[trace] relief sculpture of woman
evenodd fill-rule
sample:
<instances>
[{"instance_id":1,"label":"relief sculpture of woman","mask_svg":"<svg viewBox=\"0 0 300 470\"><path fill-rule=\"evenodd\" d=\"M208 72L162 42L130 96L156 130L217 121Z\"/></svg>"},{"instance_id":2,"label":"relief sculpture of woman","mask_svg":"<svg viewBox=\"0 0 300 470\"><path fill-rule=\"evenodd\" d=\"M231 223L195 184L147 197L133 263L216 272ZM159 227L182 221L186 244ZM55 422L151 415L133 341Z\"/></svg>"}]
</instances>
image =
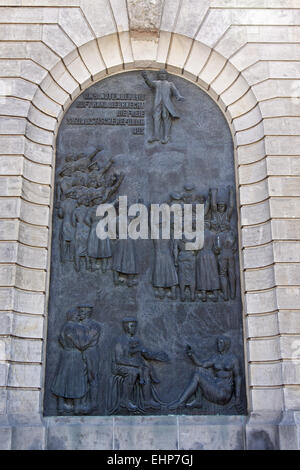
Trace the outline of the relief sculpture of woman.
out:
<instances>
[{"instance_id":1,"label":"relief sculpture of woman","mask_svg":"<svg viewBox=\"0 0 300 470\"><path fill-rule=\"evenodd\" d=\"M197 358L191 347L188 345L186 351L188 356L197 367L190 382L181 395L179 399L169 405L169 410L174 410L182 406L193 408L201 408L203 396L207 401L220 405L227 405L234 396L236 406L239 407L240 401L241 377L238 359L234 354L230 352L231 342L230 338L221 335L217 339L217 352L207 360L201 361ZM187 401L194 396L196 397L190 402Z\"/></svg>"},{"instance_id":2,"label":"relief sculpture of woman","mask_svg":"<svg viewBox=\"0 0 300 470\"><path fill-rule=\"evenodd\" d=\"M113 250L112 265L114 283L116 286L122 284L126 281L126 285L129 287L135 286L138 282L137 280L138 268L138 263L136 245L136 241L129 237L125 239L120 238L117 232L117 238L115 241ZM117 217L117 228L119 225L119 217ZM131 218L129 215L129 221Z\"/></svg>"}]
</instances>

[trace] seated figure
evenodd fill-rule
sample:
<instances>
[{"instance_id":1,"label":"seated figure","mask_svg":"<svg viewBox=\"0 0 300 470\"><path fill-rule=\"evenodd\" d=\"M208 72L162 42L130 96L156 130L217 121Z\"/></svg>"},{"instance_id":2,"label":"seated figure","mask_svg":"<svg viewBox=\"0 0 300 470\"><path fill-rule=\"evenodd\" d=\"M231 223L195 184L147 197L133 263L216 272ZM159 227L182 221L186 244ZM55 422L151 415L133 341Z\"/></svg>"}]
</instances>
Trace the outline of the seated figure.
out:
<instances>
[{"instance_id":1,"label":"seated figure","mask_svg":"<svg viewBox=\"0 0 300 470\"><path fill-rule=\"evenodd\" d=\"M137 325L137 319L129 317L123 319L123 324L124 334L118 339L113 353L112 370L113 377L109 397L108 409L110 414L115 413L122 408L132 412L150 409L160 409L163 404L156 393L154 385L159 383L152 367L148 362L152 360L165 362L169 360L167 355L162 352L151 352L146 350L142 345L139 339L135 336Z\"/></svg>"},{"instance_id":2,"label":"seated figure","mask_svg":"<svg viewBox=\"0 0 300 470\"><path fill-rule=\"evenodd\" d=\"M235 399L235 404L238 408L240 401L241 377L239 367L238 359L233 353L229 352L231 342L229 338L224 336L217 337L217 353L207 360L201 361L198 360L189 345L186 350L187 354L197 367L190 382L179 398L179 399L169 405L169 410L175 410L181 406L185 406L191 408L202 408L202 397L211 402L220 405L225 405L229 403L234 395ZM196 396L191 402L187 401Z\"/></svg>"}]
</instances>

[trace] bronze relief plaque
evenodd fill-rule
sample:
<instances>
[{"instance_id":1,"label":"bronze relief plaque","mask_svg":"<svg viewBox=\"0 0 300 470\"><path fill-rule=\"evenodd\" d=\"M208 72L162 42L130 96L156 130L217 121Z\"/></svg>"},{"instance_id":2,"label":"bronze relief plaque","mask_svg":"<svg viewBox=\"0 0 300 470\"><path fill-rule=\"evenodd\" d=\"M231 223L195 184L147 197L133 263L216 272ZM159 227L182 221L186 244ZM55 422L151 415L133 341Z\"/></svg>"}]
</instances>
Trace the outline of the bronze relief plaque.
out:
<instances>
[{"instance_id":1,"label":"bronze relief plaque","mask_svg":"<svg viewBox=\"0 0 300 470\"><path fill-rule=\"evenodd\" d=\"M86 415L245 414L247 410L243 348L243 332L233 146L230 130L221 111L209 96L195 85L182 78L160 71L134 71L116 75L98 82L80 95L65 114L58 133L52 235L51 266L44 415ZM113 204L118 221L120 213L120 196L126 196L128 206L139 203L150 209L151 204L202 204L204 208L204 242L201 249L187 250L185 239L175 239L173 235L168 239L142 239L122 238L117 230L115 239L100 240L97 230L101 218L95 213L99 204L108 203Z\"/></svg>"}]
</instances>

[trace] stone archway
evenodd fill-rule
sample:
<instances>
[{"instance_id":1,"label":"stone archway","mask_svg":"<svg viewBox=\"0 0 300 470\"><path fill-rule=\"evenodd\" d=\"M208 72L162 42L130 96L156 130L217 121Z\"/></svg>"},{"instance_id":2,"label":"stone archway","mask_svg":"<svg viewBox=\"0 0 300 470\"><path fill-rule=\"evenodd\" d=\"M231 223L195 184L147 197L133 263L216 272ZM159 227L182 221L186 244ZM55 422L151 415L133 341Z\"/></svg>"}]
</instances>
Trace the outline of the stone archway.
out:
<instances>
[{"instance_id":1,"label":"stone archway","mask_svg":"<svg viewBox=\"0 0 300 470\"><path fill-rule=\"evenodd\" d=\"M263 257L263 266L273 264L272 245L260 246L269 240L269 231L265 225L257 231L254 225L269 220L269 210L263 124L258 104L251 88L230 62L206 46L174 33L172 40L172 46L164 47L164 39L168 33L161 32L160 42L137 38L135 46L121 49L128 52L121 54L117 36L112 35L92 41L79 47L77 51L71 53L55 66L41 84L41 88L51 98L45 100L45 96L38 89L29 112L29 122L26 129L25 153L32 162L32 167L43 168L43 175L40 171L37 176L38 181L49 181L51 177L49 164L54 161L55 140L59 124L66 110L76 97L93 82L125 69L130 70L146 68L157 69L163 65L173 73L183 76L196 83L214 99L225 114L235 141L236 182L239 187L238 200L241 207L240 216L240 228L245 226L240 242L241 254L250 267L254 266L249 259L257 255ZM245 314L246 332L252 320L248 313L260 311L277 311L275 289L260 291L259 284L255 283L255 292L246 294ZM50 112L42 129L36 125L38 119ZM261 389L259 387L255 392L258 409L261 407L259 399ZM129 38L128 33L121 33L123 44L128 43ZM253 391L250 387L249 392L250 404ZM244 281L244 290L248 291L247 286ZM246 343L246 358L249 353ZM251 207L258 202L259 212L256 206ZM253 403L250 408L257 407Z\"/></svg>"}]
</instances>

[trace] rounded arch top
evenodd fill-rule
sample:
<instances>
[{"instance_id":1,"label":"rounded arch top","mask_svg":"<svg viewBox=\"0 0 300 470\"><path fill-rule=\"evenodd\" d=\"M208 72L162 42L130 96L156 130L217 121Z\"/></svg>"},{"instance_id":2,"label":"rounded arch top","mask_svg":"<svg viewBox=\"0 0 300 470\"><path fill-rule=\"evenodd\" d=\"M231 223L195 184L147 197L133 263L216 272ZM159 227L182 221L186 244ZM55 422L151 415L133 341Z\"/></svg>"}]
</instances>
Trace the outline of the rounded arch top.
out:
<instances>
[{"instance_id":1,"label":"rounded arch top","mask_svg":"<svg viewBox=\"0 0 300 470\"><path fill-rule=\"evenodd\" d=\"M250 86L242 75L230 61L214 50L198 41L179 34L160 31L159 37L147 36L147 34L134 36L128 32L116 33L94 39L76 47L64 57L57 61L42 81L34 96L29 112L29 121L26 127L26 136L34 143L54 146L54 141L58 126L66 110L76 97L92 84L106 77L128 70L158 69L164 67L171 73L181 76L194 83L207 92L210 97L216 102L226 116L231 129L236 147L243 146L261 140L264 134L261 114L257 100Z\"/></svg>"}]
</instances>

